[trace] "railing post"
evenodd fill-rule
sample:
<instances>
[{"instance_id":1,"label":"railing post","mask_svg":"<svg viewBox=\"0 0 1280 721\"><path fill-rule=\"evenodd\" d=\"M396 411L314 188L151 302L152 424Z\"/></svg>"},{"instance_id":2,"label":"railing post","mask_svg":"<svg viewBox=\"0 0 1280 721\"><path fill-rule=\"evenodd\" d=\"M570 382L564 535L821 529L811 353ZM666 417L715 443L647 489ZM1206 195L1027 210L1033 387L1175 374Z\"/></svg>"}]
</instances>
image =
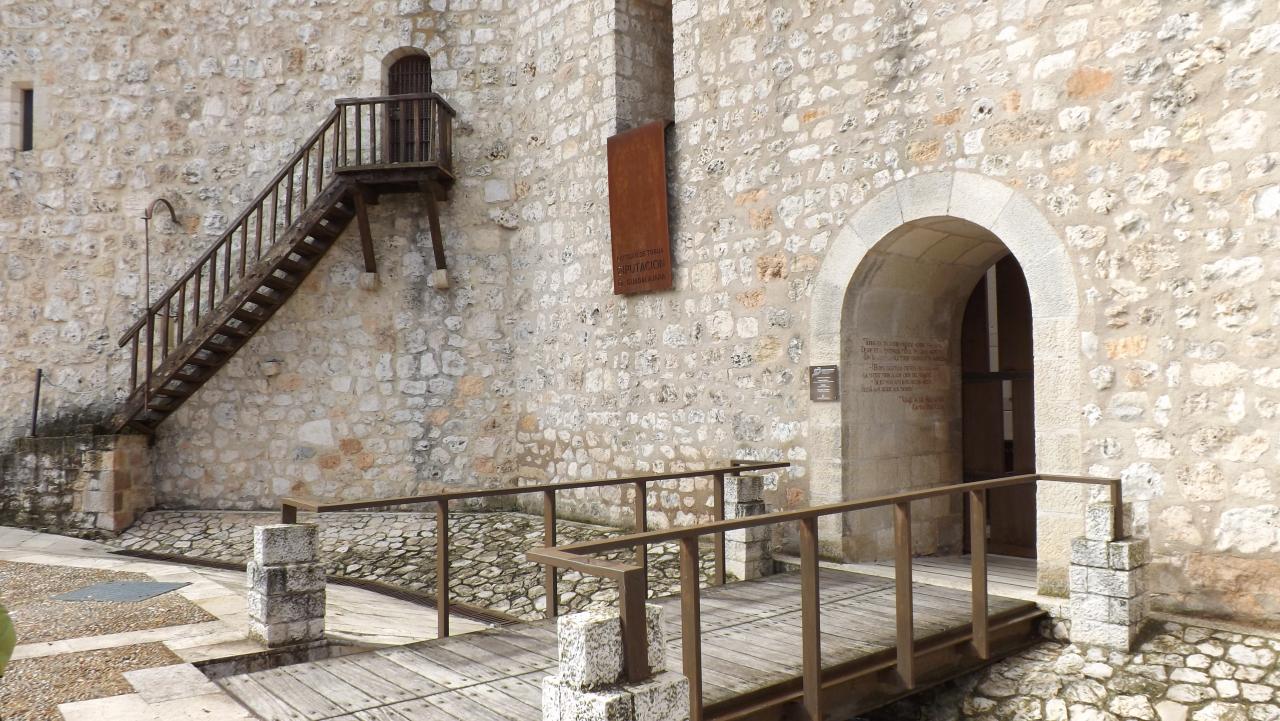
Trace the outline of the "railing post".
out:
<instances>
[{"instance_id":1,"label":"railing post","mask_svg":"<svg viewBox=\"0 0 1280 721\"><path fill-rule=\"evenodd\" d=\"M894 503L896 619L897 643L897 669L903 685L906 689L913 689L915 685L914 658L914 630L912 584L912 554L911 509L908 501Z\"/></svg>"},{"instance_id":2,"label":"railing post","mask_svg":"<svg viewBox=\"0 0 1280 721\"><path fill-rule=\"evenodd\" d=\"M636 568L624 572L619 579L619 599L623 646L624 679L633 682L639 682L650 676L645 604L646 590L646 580L643 568Z\"/></svg>"},{"instance_id":3,"label":"railing post","mask_svg":"<svg viewBox=\"0 0 1280 721\"><path fill-rule=\"evenodd\" d=\"M680 539L680 573L682 644L682 668L689 685L689 721L703 721L702 688L702 666L700 616L700 574L698 536L690 536Z\"/></svg>"},{"instance_id":4,"label":"railing post","mask_svg":"<svg viewBox=\"0 0 1280 721\"><path fill-rule=\"evenodd\" d=\"M972 647L980 660L990 659L988 601L987 541L986 534L987 513L986 508L987 492L983 490L969 492L970 519L971 585Z\"/></svg>"},{"instance_id":5,"label":"railing post","mask_svg":"<svg viewBox=\"0 0 1280 721\"><path fill-rule=\"evenodd\" d=\"M549 548L553 547L557 544L556 513L556 500L555 489L543 491L544 545ZM546 602L546 617L551 618L558 616L558 579L556 566L547 563L544 567L544 583Z\"/></svg>"},{"instance_id":6,"label":"railing post","mask_svg":"<svg viewBox=\"0 0 1280 721\"><path fill-rule=\"evenodd\" d=\"M713 533L715 563L714 570L714 584L719 585L724 585L726 576L725 543L725 532ZM724 498L725 480L725 472L715 473L713 479L713 517L715 521L725 521L725 502Z\"/></svg>"},{"instance_id":7,"label":"railing post","mask_svg":"<svg viewBox=\"0 0 1280 721\"><path fill-rule=\"evenodd\" d=\"M647 520L647 495L646 482L637 480L634 484L634 498L633 505L636 533L648 531ZM636 549L636 562L642 569L641 576L644 589L642 598L647 598L648 558L648 549L646 544L640 544Z\"/></svg>"},{"instance_id":8,"label":"railing post","mask_svg":"<svg viewBox=\"0 0 1280 721\"><path fill-rule=\"evenodd\" d=\"M449 588L449 555L448 500L439 500L437 504L437 526L436 530L437 542L436 577L437 589L437 638L444 638L449 636L449 621L450 611Z\"/></svg>"},{"instance_id":9,"label":"railing post","mask_svg":"<svg viewBox=\"0 0 1280 721\"><path fill-rule=\"evenodd\" d=\"M812 721L823 721L821 692L822 670L817 519L811 516L800 521L801 574L803 704L807 717Z\"/></svg>"},{"instance_id":10,"label":"railing post","mask_svg":"<svg viewBox=\"0 0 1280 721\"><path fill-rule=\"evenodd\" d=\"M283 502L281 509L281 524L295 524L297 521L297 507L287 502Z\"/></svg>"}]
</instances>

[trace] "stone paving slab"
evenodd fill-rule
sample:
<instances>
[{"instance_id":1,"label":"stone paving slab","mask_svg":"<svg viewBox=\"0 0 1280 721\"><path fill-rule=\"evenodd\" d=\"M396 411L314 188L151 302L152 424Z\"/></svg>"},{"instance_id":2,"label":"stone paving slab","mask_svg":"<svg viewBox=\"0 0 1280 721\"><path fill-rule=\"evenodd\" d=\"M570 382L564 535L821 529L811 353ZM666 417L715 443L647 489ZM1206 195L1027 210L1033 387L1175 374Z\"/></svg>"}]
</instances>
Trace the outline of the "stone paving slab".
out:
<instances>
[{"instance_id":1,"label":"stone paving slab","mask_svg":"<svg viewBox=\"0 0 1280 721\"><path fill-rule=\"evenodd\" d=\"M973 675L866 716L871 721L893 721L910 718L925 721L1262 721L1280 721L1280 639L1175 622L1150 623L1135 653L1127 654L1048 642L1004 661L979 674Z\"/></svg>"},{"instance_id":2,"label":"stone paving slab","mask_svg":"<svg viewBox=\"0 0 1280 721\"><path fill-rule=\"evenodd\" d=\"M454 600L527 619L542 617L545 601L541 566L524 560L526 550L544 545L542 516L513 512L459 512L450 513L451 570L449 587ZM417 592L435 592L435 514L410 512L300 514L299 521L320 524L321 556L328 574L388 583ZM145 514L133 527L109 543L118 548L243 564L252 553L252 527L277 522L278 514L271 512L157 511ZM559 587L560 603L563 610L582 610L595 604L608 605L617 598L611 583L575 572L562 572ZM666 595L678 590L678 545L664 544L650 549L650 596ZM594 540L628 531L563 520L557 524L560 543ZM701 559L704 576L710 578L715 560L707 549ZM607 558L630 560L631 552L610 553Z\"/></svg>"}]
</instances>

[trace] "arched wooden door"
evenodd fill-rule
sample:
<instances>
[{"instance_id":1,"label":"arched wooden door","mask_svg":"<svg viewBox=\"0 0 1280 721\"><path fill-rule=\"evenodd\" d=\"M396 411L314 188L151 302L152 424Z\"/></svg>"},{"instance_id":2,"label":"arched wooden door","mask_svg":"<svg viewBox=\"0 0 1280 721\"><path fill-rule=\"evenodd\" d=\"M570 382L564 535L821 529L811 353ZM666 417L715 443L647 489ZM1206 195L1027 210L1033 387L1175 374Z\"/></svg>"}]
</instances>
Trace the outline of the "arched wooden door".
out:
<instances>
[{"instance_id":1,"label":"arched wooden door","mask_svg":"<svg viewBox=\"0 0 1280 721\"><path fill-rule=\"evenodd\" d=\"M386 155L391 162L405 162L424 161L429 159L428 146L431 124L428 114L434 106L420 99L406 99L388 106L388 127L385 135L387 143ZM408 55L397 60L389 67L387 93L392 96L431 93L431 70L429 57L422 55Z\"/></svg>"},{"instance_id":2,"label":"arched wooden door","mask_svg":"<svg viewBox=\"0 0 1280 721\"><path fill-rule=\"evenodd\" d=\"M1035 451L1032 339L1032 314L1028 287L1020 265L1009 255L994 266L975 289L965 310L962 335L963 467L966 482L1036 472ZM1034 484L988 491L988 550L993 553L1033 558L1036 554L1036 501Z\"/></svg>"}]
</instances>

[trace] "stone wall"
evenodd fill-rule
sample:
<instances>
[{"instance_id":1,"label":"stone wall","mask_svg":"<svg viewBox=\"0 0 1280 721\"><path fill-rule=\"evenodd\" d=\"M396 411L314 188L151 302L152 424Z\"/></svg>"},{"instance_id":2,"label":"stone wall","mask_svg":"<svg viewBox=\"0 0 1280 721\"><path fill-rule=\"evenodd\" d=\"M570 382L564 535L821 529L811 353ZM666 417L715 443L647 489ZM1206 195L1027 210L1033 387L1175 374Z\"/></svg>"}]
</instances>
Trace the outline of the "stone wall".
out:
<instances>
[{"instance_id":1,"label":"stone wall","mask_svg":"<svg viewBox=\"0 0 1280 721\"><path fill-rule=\"evenodd\" d=\"M66 533L118 533L131 525L137 516L153 505L152 468L146 436L105 436L86 433L74 436L23 438L17 440L14 449L0 455L0 525L12 525Z\"/></svg>"},{"instance_id":2,"label":"stone wall","mask_svg":"<svg viewBox=\"0 0 1280 721\"><path fill-rule=\"evenodd\" d=\"M836 453L847 429L807 398L804 368L825 353L811 333L817 313L843 315L846 297L817 290L823 265L850 250L850 225L859 214L905 214L912 181L962 170L1004 199L983 227L1012 249L1006 229L1041 239L1051 251L1020 257L1036 301L1057 292L1066 305L1037 309L1037 356L1052 368L1037 387L1039 458L1047 470L1122 476L1140 533L1151 535L1155 607L1264 618L1280 605L1270 580L1280 569L1276 412L1280 405L1272 260L1280 214L1280 9L1260 0L1188 1L798 2L675 0L671 6L675 125L669 139L675 291L627 297L611 295L604 139L629 122L630 85L661 32L632 20L665 7L640 0L434 0L430 2L224 5L201 12L156 4L63 7L37 2L1 9L0 71L0 89L33 80L41 103L37 152L0 151L9 191L0 196L4 298L0 366L0 426L19 432L35 366L50 370L49 413L73 421L111 406L124 373L112 344L140 301L138 212L154 195L174 196L185 228L157 227L156 291L214 236L340 96L378 93L384 57L404 44L430 51L438 89L459 109L458 166L463 175L443 219L454 288L434 291L420 205L393 197L372 209L382 285L360 291L354 237L344 237L298 295L221 375L165 424L156 451L160 499L168 505L266 506L285 491L347 496L456 484L559 480L710 464L731 456L791 460L793 470L767 479L767 502L777 509L934 481L921 475L873 472ZM686 523L708 512L706 484L684 481L654 492L652 524ZM1042 491L1041 549L1076 536L1083 493ZM562 499L566 512L619 523L630 520L627 492L608 490ZM823 526L827 551L875 525ZM1043 220L997 229L997 214L1013 207L1011 216ZM1063 575L1045 575L1046 589L1062 590Z\"/></svg>"}]
</instances>

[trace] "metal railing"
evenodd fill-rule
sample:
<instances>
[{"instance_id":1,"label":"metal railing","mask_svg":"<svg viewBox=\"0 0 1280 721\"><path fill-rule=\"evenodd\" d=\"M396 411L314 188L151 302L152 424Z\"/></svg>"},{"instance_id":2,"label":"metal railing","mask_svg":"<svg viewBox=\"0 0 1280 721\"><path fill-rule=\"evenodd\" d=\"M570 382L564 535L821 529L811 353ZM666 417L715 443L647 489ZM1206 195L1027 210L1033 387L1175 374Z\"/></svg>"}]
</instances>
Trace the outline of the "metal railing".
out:
<instances>
[{"instance_id":1,"label":"metal railing","mask_svg":"<svg viewBox=\"0 0 1280 721\"><path fill-rule=\"evenodd\" d=\"M544 544L555 547L557 536L556 493L567 490L632 485L634 529L641 533L647 530L648 483L711 476L713 501L712 515L717 520L724 520L724 485L726 476L790 467L788 462L763 462L732 460L720 466L702 469L647 474L615 478L572 481L550 484L454 491L415 496L330 502L313 499L287 497L281 500L281 523L296 523L299 510L320 513L423 504L433 504L436 508L437 579L436 583L437 635L441 637L449 636L449 612L451 604L449 592L449 504L453 502L540 493L543 498ZM647 593L648 543L632 543L625 546L636 551L635 569L639 579L632 578L628 587L632 593L640 593L641 604ZM549 566L544 571L547 617L558 616L557 569ZM721 586L725 581L725 565L724 536L714 533L714 583Z\"/></svg>"},{"instance_id":2,"label":"metal railing","mask_svg":"<svg viewBox=\"0 0 1280 721\"><path fill-rule=\"evenodd\" d=\"M569 569L617 582L619 590L625 676L635 682L650 676L645 625L644 569L638 565L587 557L610 551L673 541L679 542L683 672L690 682L690 719L696 721L703 719L700 617L700 582L697 563L698 542L702 536L781 523L798 522L801 559L802 689L800 700L808 719L822 719L822 670L817 522L821 517L884 507L894 508L896 623L896 670L903 689L915 687L917 650L915 645L912 589L911 502L951 495L968 495L969 502L972 564L970 645L979 659L990 659L986 534L986 494L991 490L1045 481L1108 486L1114 510L1113 537L1123 538L1121 515L1121 484L1115 479L1033 474L939 487L698 525L622 536L600 540L532 550L525 556L552 569Z\"/></svg>"}]
</instances>

